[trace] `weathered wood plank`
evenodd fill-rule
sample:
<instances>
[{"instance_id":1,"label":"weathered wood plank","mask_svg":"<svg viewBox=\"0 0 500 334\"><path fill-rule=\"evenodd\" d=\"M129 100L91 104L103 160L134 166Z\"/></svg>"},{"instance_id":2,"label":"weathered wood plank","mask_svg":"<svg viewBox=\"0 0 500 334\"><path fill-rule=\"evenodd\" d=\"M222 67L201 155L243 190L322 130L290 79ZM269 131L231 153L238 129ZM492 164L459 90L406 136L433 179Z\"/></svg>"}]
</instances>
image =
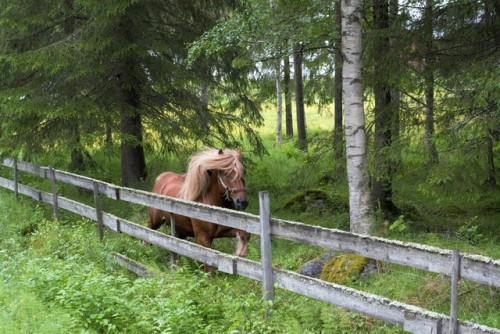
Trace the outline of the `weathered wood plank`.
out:
<instances>
[{"instance_id":1,"label":"weathered wood plank","mask_svg":"<svg viewBox=\"0 0 500 334\"><path fill-rule=\"evenodd\" d=\"M213 206L205 205L200 203L185 201L179 199L128 188L120 188L120 199L128 202L152 207L176 214L180 215L189 216L198 219L247 231L248 233L260 234L259 221L259 217L248 213Z\"/></svg>"},{"instance_id":2,"label":"weathered wood plank","mask_svg":"<svg viewBox=\"0 0 500 334\"><path fill-rule=\"evenodd\" d=\"M273 279L272 256L271 241L270 218L270 213L269 192L259 192L259 206L260 216L261 236L261 240L260 244L261 248L261 260L263 276L262 282L263 296L263 300L273 300L273 289L274 283Z\"/></svg>"},{"instance_id":3,"label":"weathered wood plank","mask_svg":"<svg viewBox=\"0 0 500 334\"><path fill-rule=\"evenodd\" d=\"M99 238L102 241L104 237L103 221L100 201L98 183L94 181L93 186L94 204L96 213L97 227Z\"/></svg>"},{"instance_id":4,"label":"weathered wood plank","mask_svg":"<svg viewBox=\"0 0 500 334\"><path fill-rule=\"evenodd\" d=\"M13 168L14 164L14 159L12 158L4 158L0 160L2 165L9 168Z\"/></svg>"},{"instance_id":5,"label":"weathered wood plank","mask_svg":"<svg viewBox=\"0 0 500 334\"><path fill-rule=\"evenodd\" d=\"M330 230L304 224L272 219L272 234L282 238L315 244L380 260L414 267L420 269L447 275L451 274L449 264L452 251L409 243L404 243L377 238L357 235L347 232L336 230ZM260 234L258 225L259 217L251 214L182 201L181 200L127 188L123 188L98 181L100 192L111 198L120 198L129 202L153 207L183 215L187 215L215 223L245 230L251 233ZM460 271L463 278L493 286L500 287L500 260L464 254L462 258ZM71 184L92 190L92 184L95 180L67 172L56 171L56 175L59 181ZM47 169L42 167L19 161L19 169L47 177ZM13 167L14 159L4 159L4 166ZM36 198L36 194L31 193L31 197Z\"/></svg>"},{"instance_id":6,"label":"weathered wood plank","mask_svg":"<svg viewBox=\"0 0 500 334\"><path fill-rule=\"evenodd\" d=\"M437 318L438 319L428 318L423 318L420 314L408 313L405 316L405 321L403 325L404 330L412 333L433 334L444 334L442 330L442 324L441 319Z\"/></svg>"},{"instance_id":7,"label":"weathered wood plank","mask_svg":"<svg viewBox=\"0 0 500 334\"><path fill-rule=\"evenodd\" d=\"M19 180L18 175L17 159L14 159L13 168L13 175L14 187L14 191L16 199L18 199L19 198L18 185Z\"/></svg>"},{"instance_id":8,"label":"weathered wood plank","mask_svg":"<svg viewBox=\"0 0 500 334\"><path fill-rule=\"evenodd\" d=\"M62 197L58 197L58 201L59 207L68 211L75 213L95 221L96 220L95 209L91 207L75 201ZM38 201L42 201L52 205L53 197L51 193L40 191L32 188L25 185L19 184L18 189L20 194L27 196ZM10 180L0 177L0 186L9 190L14 190L14 182Z\"/></svg>"},{"instance_id":9,"label":"weathered wood plank","mask_svg":"<svg viewBox=\"0 0 500 334\"><path fill-rule=\"evenodd\" d=\"M47 168L43 167L40 167L34 164L22 161L17 161L17 166L18 170L34 174L40 177L45 178L47 177ZM4 158L2 161L2 165L7 166L5 167L13 168L14 166L14 159L10 158Z\"/></svg>"},{"instance_id":10,"label":"weathered wood plank","mask_svg":"<svg viewBox=\"0 0 500 334\"><path fill-rule=\"evenodd\" d=\"M64 209L94 221L97 221L96 211L93 207L71 200L63 197L59 197L59 201L60 207Z\"/></svg>"},{"instance_id":11,"label":"weathered wood plank","mask_svg":"<svg viewBox=\"0 0 500 334\"><path fill-rule=\"evenodd\" d=\"M449 263L451 259L451 251L427 246L384 239L368 236L361 236L344 231L327 229L315 226L275 219L271 219L271 231L273 236L328 247L336 250L353 253L379 260L400 264L447 275L451 274ZM99 187L111 198L120 198L129 202L153 207L183 215L188 215L204 220L245 230L251 233L260 234L260 228L258 224L259 217L254 215L180 200L137 190L99 183ZM474 255L463 254L460 269L462 278L493 286L500 287L500 260ZM59 177L64 177L60 182L64 182L75 175L68 173L58 173ZM30 192L29 196L37 200L37 192Z\"/></svg>"},{"instance_id":12,"label":"weathered wood plank","mask_svg":"<svg viewBox=\"0 0 500 334\"><path fill-rule=\"evenodd\" d=\"M59 209L58 200L58 196L57 192L56 181L55 172L53 168L49 166L49 175L51 186L53 201L52 199L53 207L53 218L57 220L58 218L58 207Z\"/></svg>"},{"instance_id":13,"label":"weathered wood plank","mask_svg":"<svg viewBox=\"0 0 500 334\"><path fill-rule=\"evenodd\" d=\"M172 213L170 215L170 235L175 237L176 235L176 222L175 215L176 214ZM176 265L178 259L178 255L176 253L172 252L170 254L170 264L172 265Z\"/></svg>"},{"instance_id":14,"label":"weathered wood plank","mask_svg":"<svg viewBox=\"0 0 500 334\"><path fill-rule=\"evenodd\" d=\"M317 299L321 300L382 320L400 325L415 333L425 333L437 331L445 333L450 327L450 319L446 316L396 302L377 296L311 278L283 270L273 269L273 278L277 285L285 289ZM216 267L225 272L241 275L256 280L262 280L262 272L260 263L226 254L178 239L133 223L118 218L103 212L103 223L113 230L128 234L132 236ZM61 208L74 212L95 220L97 219L94 208L79 203L59 196L58 200ZM500 330L468 322L459 322L458 328L460 333L483 333L500 334ZM19 185L19 193L53 204L52 194L39 191L23 185ZM496 260L475 256L463 256L462 260L466 259L469 270L474 267L474 263L480 263L487 267L492 263L496 266ZM12 190L15 182L0 177L0 185ZM361 240L368 240L372 242L381 242L385 241L370 237L356 236ZM397 246L408 247L403 242ZM338 231L330 231L328 235L333 233ZM348 233L340 231L342 235Z\"/></svg>"},{"instance_id":15,"label":"weathered wood plank","mask_svg":"<svg viewBox=\"0 0 500 334\"><path fill-rule=\"evenodd\" d=\"M292 272L273 268L273 279L276 285L287 290L320 300L391 323L403 326L415 333L428 333L427 329L441 326L443 330L449 329L449 317L409 305L393 301L385 298L305 276ZM179 239L118 218L108 214L103 214L105 225L116 231L118 220L121 232L138 238L147 242L219 268L220 271L243 276L262 282L262 271L260 263L226 254ZM500 334L500 330L468 322L459 322L460 333L481 333Z\"/></svg>"},{"instance_id":16,"label":"weathered wood plank","mask_svg":"<svg viewBox=\"0 0 500 334\"><path fill-rule=\"evenodd\" d=\"M145 266L136 261L133 260L121 254L114 252L112 254L114 261L140 276L145 277L156 277L155 273L150 270Z\"/></svg>"},{"instance_id":17,"label":"weathered wood plank","mask_svg":"<svg viewBox=\"0 0 500 334\"><path fill-rule=\"evenodd\" d=\"M414 333L422 334L426 333L448 333L450 325L450 320L448 316L403 303L396 302L386 298L364 292L343 286L287 271L274 268L275 284L284 289L290 291L335 305L359 313L390 323L401 326L405 329ZM465 322L459 321L459 333L481 334L479 333L500 334L500 330L493 328L476 324L471 322Z\"/></svg>"},{"instance_id":18,"label":"weathered wood plank","mask_svg":"<svg viewBox=\"0 0 500 334\"><path fill-rule=\"evenodd\" d=\"M72 173L58 170L55 170L55 175L58 181L64 183L79 187L85 189L92 191L94 190L94 183L98 184L99 193L103 194L109 198L114 199L119 199L118 195L120 187L101 181L87 177Z\"/></svg>"},{"instance_id":19,"label":"weathered wood plank","mask_svg":"<svg viewBox=\"0 0 500 334\"><path fill-rule=\"evenodd\" d=\"M261 276L260 263L230 255L177 238L165 234L114 216L108 213L103 212L103 224L114 231L120 232L134 237L160 247L176 253L210 265L216 267L221 271L232 274L238 274L253 279L261 280Z\"/></svg>"},{"instance_id":20,"label":"weathered wood plank","mask_svg":"<svg viewBox=\"0 0 500 334\"><path fill-rule=\"evenodd\" d=\"M460 277L460 254L458 249L454 249L452 254L452 258L451 265L452 269L451 278L451 287L450 298L451 302L450 311L450 334L458 334L458 325L457 321L458 317L458 288Z\"/></svg>"},{"instance_id":21,"label":"weathered wood plank","mask_svg":"<svg viewBox=\"0 0 500 334\"><path fill-rule=\"evenodd\" d=\"M18 184L18 189L19 193L29 197L37 201L43 201L42 192L43 194L43 192L21 184ZM46 192L47 197L51 197L51 194L47 193Z\"/></svg>"},{"instance_id":22,"label":"weathered wood plank","mask_svg":"<svg viewBox=\"0 0 500 334\"><path fill-rule=\"evenodd\" d=\"M14 191L15 190L15 186L14 181L1 177L0 178L0 187L4 188L8 190Z\"/></svg>"},{"instance_id":23,"label":"weathered wood plank","mask_svg":"<svg viewBox=\"0 0 500 334\"><path fill-rule=\"evenodd\" d=\"M282 238L326 247L343 252L353 253L373 259L409 266L419 269L443 274L451 276L451 251L434 247L417 244L384 239L366 235L360 235L348 232L276 219L271 219L271 227L272 235ZM461 277L466 279L493 286L500 287L500 261L480 256L462 254Z\"/></svg>"}]
</instances>

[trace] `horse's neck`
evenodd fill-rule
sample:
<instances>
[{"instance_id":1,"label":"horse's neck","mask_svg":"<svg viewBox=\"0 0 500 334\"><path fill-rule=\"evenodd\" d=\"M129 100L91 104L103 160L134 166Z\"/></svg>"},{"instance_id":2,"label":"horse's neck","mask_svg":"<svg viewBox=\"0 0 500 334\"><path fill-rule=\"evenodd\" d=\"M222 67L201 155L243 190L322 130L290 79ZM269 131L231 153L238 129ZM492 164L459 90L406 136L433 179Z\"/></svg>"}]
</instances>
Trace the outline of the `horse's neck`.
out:
<instances>
[{"instance_id":1,"label":"horse's neck","mask_svg":"<svg viewBox=\"0 0 500 334\"><path fill-rule=\"evenodd\" d=\"M227 206L226 202L224 199L224 194L225 190L223 188L219 183L218 178L216 172L211 175L210 185L206 193L204 201L207 204L223 207Z\"/></svg>"}]
</instances>

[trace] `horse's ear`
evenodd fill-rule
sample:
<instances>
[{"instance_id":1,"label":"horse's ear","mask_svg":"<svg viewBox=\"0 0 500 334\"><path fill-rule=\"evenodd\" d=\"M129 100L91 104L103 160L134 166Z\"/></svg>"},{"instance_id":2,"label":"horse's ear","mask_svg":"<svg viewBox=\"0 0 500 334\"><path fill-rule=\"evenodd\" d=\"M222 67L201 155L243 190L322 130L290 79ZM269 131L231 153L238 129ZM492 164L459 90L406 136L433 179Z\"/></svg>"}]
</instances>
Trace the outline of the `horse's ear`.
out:
<instances>
[{"instance_id":1,"label":"horse's ear","mask_svg":"<svg viewBox=\"0 0 500 334\"><path fill-rule=\"evenodd\" d=\"M218 154L220 155L224 154L223 150L221 149L220 148Z\"/></svg>"}]
</instances>

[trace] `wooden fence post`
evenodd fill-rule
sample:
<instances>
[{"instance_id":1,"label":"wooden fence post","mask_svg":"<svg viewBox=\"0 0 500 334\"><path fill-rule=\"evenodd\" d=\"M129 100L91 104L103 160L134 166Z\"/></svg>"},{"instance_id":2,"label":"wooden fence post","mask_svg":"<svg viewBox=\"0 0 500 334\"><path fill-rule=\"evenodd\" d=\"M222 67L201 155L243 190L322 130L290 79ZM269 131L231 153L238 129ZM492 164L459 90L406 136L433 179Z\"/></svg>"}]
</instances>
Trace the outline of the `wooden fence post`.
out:
<instances>
[{"instance_id":1,"label":"wooden fence post","mask_svg":"<svg viewBox=\"0 0 500 334\"><path fill-rule=\"evenodd\" d=\"M269 194L266 190L259 192L259 202L260 224L261 231L260 235L261 239L260 241L261 251L262 277L263 296L264 300L273 300L273 284L274 286L273 278L272 265L271 242L270 217L270 209Z\"/></svg>"},{"instance_id":2,"label":"wooden fence post","mask_svg":"<svg viewBox=\"0 0 500 334\"><path fill-rule=\"evenodd\" d=\"M458 334L458 285L460 278L460 254L458 249L454 249L452 253L452 260L451 283L451 293L450 300L451 298L450 325L450 334Z\"/></svg>"},{"instance_id":3,"label":"wooden fence post","mask_svg":"<svg viewBox=\"0 0 500 334\"><path fill-rule=\"evenodd\" d=\"M53 197L53 216L55 220L58 220L58 200L55 175L54 169L50 166L48 167L49 171L49 176L51 184L51 188Z\"/></svg>"},{"instance_id":4,"label":"wooden fence post","mask_svg":"<svg viewBox=\"0 0 500 334\"><path fill-rule=\"evenodd\" d=\"M18 172L17 159L14 159L13 164L13 172L14 190L16 199L20 198L19 197L18 190Z\"/></svg>"},{"instance_id":5,"label":"wooden fence post","mask_svg":"<svg viewBox=\"0 0 500 334\"><path fill-rule=\"evenodd\" d=\"M96 213L97 222L97 226L99 238L102 241L104 237L104 228L102 214L101 205L99 195L99 190L98 183L94 181L93 184L94 201Z\"/></svg>"},{"instance_id":6,"label":"wooden fence post","mask_svg":"<svg viewBox=\"0 0 500 334\"><path fill-rule=\"evenodd\" d=\"M171 213L170 214L170 222L171 234L174 238L176 235L175 215L176 214ZM177 254L172 251L170 253L170 264L172 265L176 265L177 263Z\"/></svg>"}]
</instances>

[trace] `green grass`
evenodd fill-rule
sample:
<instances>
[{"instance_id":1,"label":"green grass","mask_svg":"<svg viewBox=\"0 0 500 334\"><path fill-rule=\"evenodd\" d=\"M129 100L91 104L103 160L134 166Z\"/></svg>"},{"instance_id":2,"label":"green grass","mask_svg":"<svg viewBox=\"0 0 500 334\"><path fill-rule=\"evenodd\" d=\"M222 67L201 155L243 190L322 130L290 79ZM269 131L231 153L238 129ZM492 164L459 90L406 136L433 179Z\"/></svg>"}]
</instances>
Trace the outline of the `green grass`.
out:
<instances>
[{"instance_id":1,"label":"green grass","mask_svg":"<svg viewBox=\"0 0 500 334\"><path fill-rule=\"evenodd\" d=\"M104 244L98 241L94 224L80 220L69 222L47 220L42 209L28 200L14 201L8 192L0 190L0 227L2 232L0 257L2 262L0 270L0 315L1 333L173 333L348 333L353 327L368 333L401 333L400 329L373 321L365 322L364 317L351 314L321 302L283 291L277 291L271 318L264 317L269 305L261 300L260 283L220 273L211 277L200 271L197 263L185 258L181 258L181 266L176 270L170 270L161 263L165 253L152 246L145 246L136 240L123 235L107 233ZM163 273L159 278L149 279L139 278L115 264L108 255L113 251L121 252ZM294 269L303 261L313 256L316 251L306 247L285 246L278 243L274 247L304 254L303 259L299 256L285 258L284 254L277 253L277 263ZM256 257L257 244L251 246L251 255Z\"/></svg>"},{"instance_id":2,"label":"green grass","mask_svg":"<svg viewBox=\"0 0 500 334\"><path fill-rule=\"evenodd\" d=\"M171 270L163 264L169 252L150 246L146 247L138 241L124 235L107 232L104 244L98 241L95 224L62 210L59 223L51 220L52 207L25 199L14 201L12 193L0 189L0 333L59 332L160 333L206 333L403 333L402 329L317 301L278 289L275 294L272 317L264 318L268 305L261 300L260 283L219 273L212 279L199 270L199 263L182 257L178 271ZM444 169L430 172L418 156L406 152L405 168L394 182L394 200L405 212L390 228L389 222L378 221L374 232L380 236L480 254L498 259L500 255L498 222L500 218L499 191L479 185L471 186L475 179L468 178L466 192L459 191L466 174L454 160ZM294 140L286 140L278 146L274 141L274 109L263 112L266 125L260 130L269 154L261 157L248 155L247 178L250 200L249 212L258 213L258 190L269 190L271 197L271 213L275 217L333 228L348 229L349 216L342 204L347 200L347 183L341 162L333 161L328 143L333 120L330 114L308 109L308 128L314 139L309 152L305 153L297 149ZM351 287L443 313L449 314L449 278L406 267L379 263L378 271L374 276L348 282ZM500 329L500 290L463 281L460 286L460 317ZM273 243L273 266L296 271L326 250L289 241L275 239ZM119 184L119 148L108 147L92 152L97 165L84 172L87 176ZM321 211L288 209L286 203L305 190L320 190L330 194L333 204ZM162 278L147 280L137 277L115 264L108 255L113 251L120 252L164 274ZM150 176L139 188L149 190L157 173L166 169L182 171L186 162L157 154L147 157ZM145 225L147 220L146 208L103 198L104 209L119 216ZM93 205L92 193L58 184L59 194ZM258 236L251 236L248 258L260 260L260 252ZM224 239L214 241L214 248L229 253L234 251L234 240ZM68 163L61 157L54 160L45 155L35 162L44 165L51 164L61 169ZM50 191L50 183L22 174L23 182ZM460 178L447 180L456 171ZM1 173L9 177L10 171L5 169Z\"/></svg>"},{"instance_id":3,"label":"green grass","mask_svg":"<svg viewBox=\"0 0 500 334\"><path fill-rule=\"evenodd\" d=\"M32 292L23 284L4 277L0 281L0 333L5 334L13 334L36 333L45 334L86 332L83 327L79 327L76 323L75 319L62 308L54 306L47 306L36 294Z\"/></svg>"}]
</instances>

